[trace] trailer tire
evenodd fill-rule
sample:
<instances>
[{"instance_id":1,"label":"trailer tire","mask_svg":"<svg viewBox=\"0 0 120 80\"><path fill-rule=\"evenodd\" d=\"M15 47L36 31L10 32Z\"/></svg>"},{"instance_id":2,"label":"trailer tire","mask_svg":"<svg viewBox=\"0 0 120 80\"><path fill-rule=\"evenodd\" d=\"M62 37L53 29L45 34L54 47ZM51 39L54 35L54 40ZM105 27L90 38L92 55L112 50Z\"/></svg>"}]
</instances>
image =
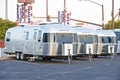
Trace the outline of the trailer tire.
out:
<instances>
[{"instance_id":1,"label":"trailer tire","mask_svg":"<svg viewBox=\"0 0 120 80\"><path fill-rule=\"evenodd\" d=\"M20 60L20 53L17 52L16 55L16 59L19 60Z\"/></svg>"},{"instance_id":2,"label":"trailer tire","mask_svg":"<svg viewBox=\"0 0 120 80\"><path fill-rule=\"evenodd\" d=\"M20 55L20 59L23 60L25 60L25 54L21 53Z\"/></svg>"}]
</instances>

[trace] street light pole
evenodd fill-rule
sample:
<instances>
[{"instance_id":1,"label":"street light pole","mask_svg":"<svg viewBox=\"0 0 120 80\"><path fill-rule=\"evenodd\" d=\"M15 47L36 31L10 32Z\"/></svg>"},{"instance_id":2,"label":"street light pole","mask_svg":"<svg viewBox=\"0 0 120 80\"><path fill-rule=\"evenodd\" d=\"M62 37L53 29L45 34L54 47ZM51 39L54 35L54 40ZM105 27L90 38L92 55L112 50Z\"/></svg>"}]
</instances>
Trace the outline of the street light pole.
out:
<instances>
[{"instance_id":1,"label":"street light pole","mask_svg":"<svg viewBox=\"0 0 120 80\"><path fill-rule=\"evenodd\" d=\"M5 19L8 19L8 0L6 0L5 3Z\"/></svg>"},{"instance_id":2,"label":"street light pole","mask_svg":"<svg viewBox=\"0 0 120 80\"><path fill-rule=\"evenodd\" d=\"M102 6L102 27L104 30L104 5L100 5Z\"/></svg>"},{"instance_id":3,"label":"street light pole","mask_svg":"<svg viewBox=\"0 0 120 80\"><path fill-rule=\"evenodd\" d=\"M112 20L112 24L111 29L114 29L114 0L112 0L112 14L111 12Z\"/></svg>"},{"instance_id":4,"label":"street light pole","mask_svg":"<svg viewBox=\"0 0 120 80\"><path fill-rule=\"evenodd\" d=\"M46 21L50 21L48 19L48 0L46 0Z\"/></svg>"},{"instance_id":5,"label":"street light pole","mask_svg":"<svg viewBox=\"0 0 120 80\"><path fill-rule=\"evenodd\" d=\"M98 5L102 7L102 27L104 30L104 5L103 5L91 0L78 0L81 1L87 1Z\"/></svg>"}]
</instances>

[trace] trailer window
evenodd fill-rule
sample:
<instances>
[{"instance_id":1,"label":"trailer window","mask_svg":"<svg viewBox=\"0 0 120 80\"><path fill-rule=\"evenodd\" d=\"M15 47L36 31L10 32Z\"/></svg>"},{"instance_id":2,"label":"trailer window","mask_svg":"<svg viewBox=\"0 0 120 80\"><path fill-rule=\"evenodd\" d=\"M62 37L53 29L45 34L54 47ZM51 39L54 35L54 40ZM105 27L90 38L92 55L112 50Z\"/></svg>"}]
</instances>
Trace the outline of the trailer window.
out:
<instances>
[{"instance_id":1,"label":"trailer window","mask_svg":"<svg viewBox=\"0 0 120 80\"><path fill-rule=\"evenodd\" d=\"M50 37L49 33L44 33L43 36L43 42L49 42L50 40L49 41Z\"/></svg>"},{"instance_id":2,"label":"trailer window","mask_svg":"<svg viewBox=\"0 0 120 80\"><path fill-rule=\"evenodd\" d=\"M53 33L44 33L43 36L43 42L55 42L55 34Z\"/></svg>"},{"instance_id":3,"label":"trailer window","mask_svg":"<svg viewBox=\"0 0 120 80\"><path fill-rule=\"evenodd\" d=\"M79 35L79 42L85 42L85 36L83 35Z\"/></svg>"},{"instance_id":4,"label":"trailer window","mask_svg":"<svg viewBox=\"0 0 120 80\"><path fill-rule=\"evenodd\" d=\"M77 34L74 34L74 42L78 42Z\"/></svg>"},{"instance_id":5,"label":"trailer window","mask_svg":"<svg viewBox=\"0 0 120 80\"><path fill-rule=\"evenodd\" d=\"M41 36L42 32L43 31L39 30L38 35L38 42L42 41L41 40Z\"/></svg>"},{"instance_id":6,"label":"trailer window","mask_svg":"<svg viewBox=\"0 0 120 80\"><path fill-rule=\"evenodd\" d=\"M116 36L117 36L117 40L120 41L120 32L115 32Z\"/></svg>"},{"instance_id":7,"label":"trailer window","mask_svg":"<svg viewBox=\"0 0 120 80\"><path fill-rule=\"evenodd\" d=\"M7 32L6 41L9 42L10 40L11 32Z\"/></svg>"},{"instance_id":8,"label":"trailer window","mask_svg":"<svg viewBox=\"0 0 120 80\"><path fill-rule=\"evenodd\" d=\"M116 42L115 39L115 37L108 37L110 38L109 43L113 43Z\"/></svg>"},{"instance_id":9,"label":"trailer window","mask_svg":"<svg viewBox=\"0 0 120 80\"><path fill-rule=\"evenodd\" d=\"M94 38L94 42L97 43L98 43L98 38L95 34Z\"/></svg>"},{"instance_id":10,"label":"trailer window","mask_svg":"<svg viewBox=\"0 0 120 80\"><path fill-rule=\"evenodd\" d=\"M56 42L71 43L72 43L74 39L73 37L74 37L72 33L56 33Z\"/></svg>"},{"instance_id":11,"label":"trailer window","mask_svg":"<svg viewBox=\"0 0 120 80\"><path fill-rule=\"evenodd\" d=\"M34 32L34 35L33 37L36 41L37 32Z\"/></svg>"},{"instance_id":12,"label":"trailer window","mask_svg":"<svg viewBox=\"0 0 120 80\"><path fill-rule=\"evenodd\" d=\"M29 32L26 32L26 40L30 39L29 38Z\"/></svg>"},{"instance_id":13,"label":"trailer window","mask_svg":"<svg viewBox=\"0 0 120 80\"><path fill-rule=\"evenodd\" d=\"M92 43L93 43L93 36L91 35L79 35L79 42Z\"/></svg>"},{"instance_id":14,"label":"trailer window","mask_svg":"<svg viewBox=\"0 0 120 80\"><path fill-rule=\"evenodd\" d=\"M114 37L102 37L102 43L114 43Z\"/></svg>"}]
</instances>

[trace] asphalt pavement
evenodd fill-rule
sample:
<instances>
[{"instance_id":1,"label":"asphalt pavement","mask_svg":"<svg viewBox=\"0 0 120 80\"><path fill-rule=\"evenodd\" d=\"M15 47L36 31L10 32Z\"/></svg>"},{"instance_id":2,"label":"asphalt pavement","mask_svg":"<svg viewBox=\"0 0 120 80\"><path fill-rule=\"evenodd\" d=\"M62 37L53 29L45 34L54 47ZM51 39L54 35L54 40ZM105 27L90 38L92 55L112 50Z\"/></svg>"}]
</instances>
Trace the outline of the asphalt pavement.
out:
<instances>
[{"instance_id":1,"label":"asphalt pavement","mask_svg":"<svg viewBox=\"0 0 120 80\"><path fill-rule=\"evenodd\" d=\"M65 60L61 60L43 61L35 61L31 62L27 61L11 60L0 60L0 80L120 80L120 56L116 55L113 59L110 59L110 57L101 57L92 59L92 61L84 60L72 60L72 63L70 64Z\"/></svg>"}]
</instances>

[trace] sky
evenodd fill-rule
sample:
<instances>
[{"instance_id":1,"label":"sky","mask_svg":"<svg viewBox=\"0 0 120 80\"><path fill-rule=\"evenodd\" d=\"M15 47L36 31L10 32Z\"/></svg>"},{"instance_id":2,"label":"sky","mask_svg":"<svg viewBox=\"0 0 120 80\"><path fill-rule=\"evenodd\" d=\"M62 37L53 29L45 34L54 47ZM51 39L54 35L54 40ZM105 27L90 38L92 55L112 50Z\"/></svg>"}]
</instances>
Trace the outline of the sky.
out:
<instances>
[{"instance_id":1,"label":"sky","mask_svg":"<svg viewBox=\"0 0 120 80\"><path fill-rule=\"evenodd\" d=\"M92 3L88 1L71 0L66 0L67 2L66 7L68 12L71 12L71 18L72 18L85 21L101 24L102 24L102 7L99 5ZM48 14L51 16L56 16L58 15L58 11L62 11L63 9L63 4L64 0L48 0L49 4L49 8L47 9L49 9ZM33 16L38 17L46 16L45 10L46 12L46 8L45 1L47 0L35 0L35 3L31 5L33 5ZM112 4L112 0L91 0L94 1L102 5L103 3L104 7L104 19L105 19L104 23L106 23L113 18L111 18ZM16 21L16 10L17 0L8 0L8 19L14 21ZM5 0L0 0L0 18L5 18ZM120 0L114 0L114 10L115 8L114 14L115 14L119 11L120 5Z\"/></svg>"}]
</instances>

